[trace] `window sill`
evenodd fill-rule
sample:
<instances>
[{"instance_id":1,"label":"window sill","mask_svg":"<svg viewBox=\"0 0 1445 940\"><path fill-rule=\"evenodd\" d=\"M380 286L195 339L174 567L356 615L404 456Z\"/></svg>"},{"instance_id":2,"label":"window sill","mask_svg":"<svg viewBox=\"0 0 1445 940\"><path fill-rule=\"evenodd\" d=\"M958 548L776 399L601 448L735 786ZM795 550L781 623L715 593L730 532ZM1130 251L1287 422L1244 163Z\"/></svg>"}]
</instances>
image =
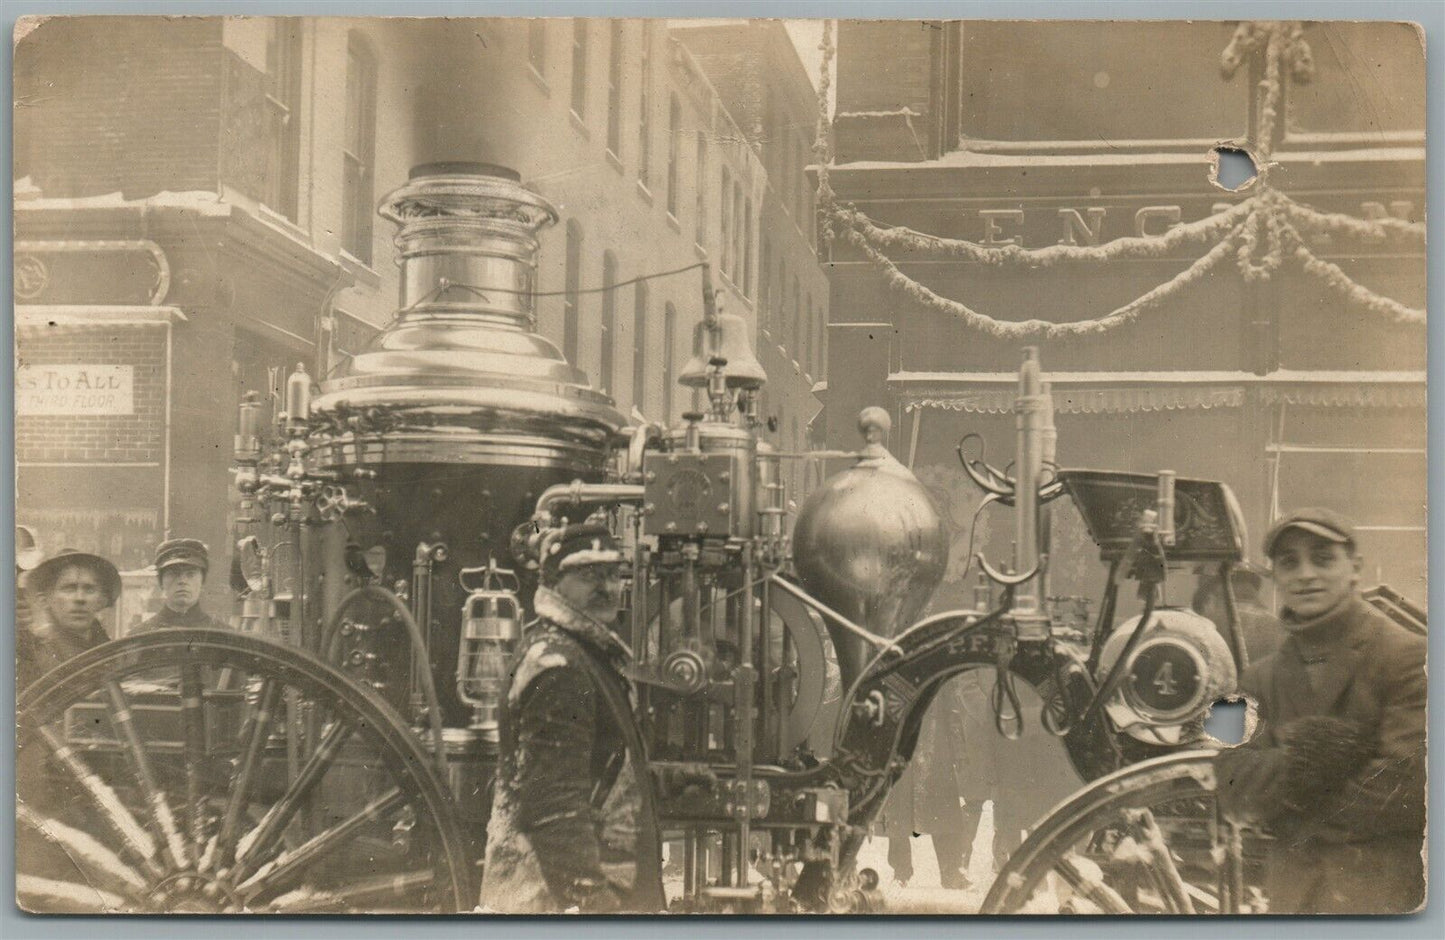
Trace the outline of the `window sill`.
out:
<instances>
[{"instance_id":1,"label":"window sill","mask_svg":"<svg viewBox=\"0 0 1445 940\"><path fill-rule=\"evenodd\" d=\"M585 140L591 140L590 132L581 116L579 116L575 110L569 110L569 117L572 124Z\"/></svg>"},{"instance_id":2,"label":"window sill","mask_svg":"<svg viewBox=\"0 0 1445 940\"><path fill-rule=\"evenodd\" d=\"M680 234L682 230L680 222L676 216L670 211L666 213L667 221L674 231Z\"/></svg>"},{"instance_id":3,"label":"window sill","mask_svg":"<svg viewBox=\"0 0 1445 940\"><path fill-rule=\"evenodd\" d=\"M380 287L381 281L379 273L367 263L357 258L342 247L339 251L339 258L342 268L355 279L358 286L363 285L374 289Z\"/></svg>"},{"instance_id":4,"label":"window sill","mask_svg":"<svg viewBox=\"0 0 1445 940\"><path fill-rule=\"evenodd\" d=\"M607 161L619 175L625 175L625 169L620 157L609 148L607 148L605 154Z\"/></svg>"},{"instance_id":5,"label":"window sill","mask_svg":"<svg viewBox=\"0 0 1445 940\"><path fill-rule=\"evenodd\" d=\"M542 92L544 96L550 98L550 86L535 66L529 62L527 66L527 74L533 83Z\"/></svg>"},{"instance_id":6,"label":"window sill","mask_svg":"<svg viewBox=\"0 0 1445 940\"><path fill-rule=\"evenodd\" d=\"M312 244L310 234L290 219L262 202L258 202L256 215L262 221L284 232L293 238L303 242L309 246Z\"/></svg>"},{"instance_id":7,"label":"window sill","mask_svg":"<svg viewBox=\"0 0 1445 940\"><path fill-rule=\"evenodd\" d=\"M636 189L639 196L648 206L654 206L654 198L652 193L643 181L639 180L636 183Z\"/></svg>"},{"instance_id":8,"label":"window sill","mask_svg":"<svg viewBox=\"0 0 1445 940\"><path fill-rule=\"evenodd\" d=\"M695 242L693 247L696 254L701 260L709 260L709 254L706 248L699 243Z\"/></svg>"}]
</instances>

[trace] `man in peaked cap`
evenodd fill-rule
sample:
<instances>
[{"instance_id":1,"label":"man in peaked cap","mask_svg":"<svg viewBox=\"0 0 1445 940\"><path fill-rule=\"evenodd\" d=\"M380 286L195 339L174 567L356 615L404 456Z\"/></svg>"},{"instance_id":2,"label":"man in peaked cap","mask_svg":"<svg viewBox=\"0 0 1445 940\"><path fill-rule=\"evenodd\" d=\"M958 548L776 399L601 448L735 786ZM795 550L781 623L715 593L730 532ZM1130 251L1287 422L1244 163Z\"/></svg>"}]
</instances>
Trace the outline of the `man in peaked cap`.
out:
<instances>
[{"instance_id":1,"label":"man in peaked cap","mask_svg":"<svg viewBox=\"0 0 1445 940\"><path fill-rule=\"evenodd\" d=\"M1218 753L1216 767L1221 807L1234 820L1267 828L1275 835L1267 858L1264 885L1271 913L1409 913L1423 905L1425 886L1421 855L1425 824L1426 640L1373 609L1357 592L1362 565L1352 523L1331 510L1314 508L1293 511L1271 527L1264 544L1281 600L1281 622L1286 635L1277 653L1249 666L1242 679L1241 690L1257 704L1260 722L1250 742Z\"/></svg>"},{"instance_id":2,"label":"man in peaked cap","mask_svg":"<svg viewBox=\"0 0 1445 940\"><path fill-rule=\"evenodd\" d=\"M624 672L632 653L613 629L621 602L621 552L605 526L581 523L546 533L540 542L538 565L540 581L533 603L537 619L525 627L499 713L500 754L481 893L482 905L496 911L512 913L607 912L655 912L664 908L657 823L645 779L646 759Z\"/></svg>"},{"instance_id":3,"label":"man in peaked cap","mask_svg":"<svg viewBox=\"0 0 1445 940\"><path fill-rule=\"evenodd\" d=\"M180 538L163 541L157 548L154 563L163 603L159 612L139 625L134 632L141 633L163 628L184 627L205 627L227 629L227 624L212 617L203 610L200 601L204 582L209 569L209 557L206 545L199 540Z\"/></svg>"},{"instance_id":4,"label":"man in peaked cap","mask_svg":"<svg viewBox=\"0 0 1445 940\"><path fill-rule=\"evenodd\" d=\"M112 606L121 594L122 582L116 567L101 556L66 548L44 561L25 574L24 585L32 600L34 619L28 629L17 630L16 639L17 667L17 689L22 689L62 663L108 640L109 635L96 617L100 612Z\"/></svg>"}]
</instances>

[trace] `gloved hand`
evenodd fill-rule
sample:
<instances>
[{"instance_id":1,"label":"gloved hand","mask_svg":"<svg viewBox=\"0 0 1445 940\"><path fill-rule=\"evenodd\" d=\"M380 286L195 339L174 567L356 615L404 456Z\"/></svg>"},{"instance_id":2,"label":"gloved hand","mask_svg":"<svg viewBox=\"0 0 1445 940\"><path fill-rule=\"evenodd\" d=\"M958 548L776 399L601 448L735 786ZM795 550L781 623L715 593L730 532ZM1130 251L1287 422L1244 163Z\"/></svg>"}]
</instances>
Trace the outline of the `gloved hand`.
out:
<instances>
[{"instance_id":1,"label":"gloved hand","mask_svg":"<svg viewBox=\"0 0 1445 940\"><path fill-rule=\"evenodd\" d=\"M1360 722L1329 716L1310 716L1292 721L1281 728L1278 737L1286 755L1286 769L1289 790L1296 794L1315 794L1334 789L1352 777L1375 754L1376 744L1369 729Z\"/></svg>"}]
</instances>

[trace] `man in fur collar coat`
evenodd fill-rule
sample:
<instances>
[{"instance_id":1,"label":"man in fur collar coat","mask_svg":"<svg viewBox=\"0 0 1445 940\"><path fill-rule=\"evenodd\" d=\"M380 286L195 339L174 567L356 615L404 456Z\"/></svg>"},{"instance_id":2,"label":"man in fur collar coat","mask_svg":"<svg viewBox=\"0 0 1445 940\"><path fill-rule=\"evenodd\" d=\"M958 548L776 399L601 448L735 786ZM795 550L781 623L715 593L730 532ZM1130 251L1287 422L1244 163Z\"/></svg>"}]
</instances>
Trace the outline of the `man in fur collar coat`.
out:
<instances>
[{"instance_id":1,"label":"man in fur collar coat","mask_svg":"<svg viewBox=\"0 0 1445 940\"><path fill-rule=\"evenodd\" d=\"M481 892L483 907L506 913L558 913L657 912L664 906L660 874L660 845L641 737L633 717L629 683L623 674L631 652L612 628L620 607L622 556L605 526L571 525L542 539L539 586L533 603L537 619L525 627L499 718L501 747Z\"/></svg>"},{"instance_id":2,"label":"man in fur collar coat","mask_svg":"<svg viewBox=\"0 0 1445 940\"><path fill-rule=\"evenodd\" d=\"M1246 670L1241 690L1258 704L1260 724L1249 743L1222 751L1215 759L1222 809L1237 821L1263 826L1275 835L1266 861L1265 890L1271 913L1408 913L1424 905L1423 844L1425 816L1426 640L1396 623L1365 602L1357 592L1361 564L1351 523L1328 509L1305 509L1284 517L1269 531L1264 544L1282 600L1282 622L1288 634L1278 652Z\"/></svg>"}]
</instances>

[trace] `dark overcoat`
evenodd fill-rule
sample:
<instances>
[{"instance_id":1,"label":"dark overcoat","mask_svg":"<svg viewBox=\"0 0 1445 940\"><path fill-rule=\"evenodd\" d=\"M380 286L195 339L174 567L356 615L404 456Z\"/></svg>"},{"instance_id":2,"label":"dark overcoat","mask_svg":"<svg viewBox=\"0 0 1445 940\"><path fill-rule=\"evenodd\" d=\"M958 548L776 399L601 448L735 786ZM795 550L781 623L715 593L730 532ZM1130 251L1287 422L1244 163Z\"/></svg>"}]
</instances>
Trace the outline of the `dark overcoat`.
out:
<instances>
[{"instance_id":1,"label":"dark overcoat","mask_svg":"<svg viewBox=\"0 0 1445 940\"><path fill-rule=\"evenodd\" d=\"M1275 837L1267 860L1265 890L1272 913L1402 913L1415 910L1425 901L1421 853L1425 819L1426 639L1394 623L1357 597L1285 639L1278 653L1248 668L1240 686L1258 704L1260 724L1248 743L1222 751L1215 760L1224 811L1237 819L1264 825ZM1337 741L1299 739L1291 733L1319 715L1343 720L1362 734L1358 760L1312 759L1339 746Z\"/></svg>"},{"instance_id":2,"label":"dark overcoat","mask_svg":"<svg viewBox=\"0 0 1445 940\"><path fill-rule=\"evenodd\" d=\"M198 602L183 613L177 613L165 605L154 615L135 627L133 634L147 633L158 629L198 627L216 629L230 629L228 624L206 613Z\"/></svg>"},{"instance_id":3,"label":"dark overcoat","mask_svg":"<svg viewBox=\"0 0 1445 940\"><path fill-rule=\"evenodd\" d=\"M526 627L509 679L500 716L501 753L488 832L481 896L483 906L497 912L539 914L577 910L583 913L659 912L665 905L660 872L660 843L642 741L631 710L629 684L623 676L629 653L611 631L576 611L544 587L533 602L539 618Z\"/></svg>"}]
</instances>

